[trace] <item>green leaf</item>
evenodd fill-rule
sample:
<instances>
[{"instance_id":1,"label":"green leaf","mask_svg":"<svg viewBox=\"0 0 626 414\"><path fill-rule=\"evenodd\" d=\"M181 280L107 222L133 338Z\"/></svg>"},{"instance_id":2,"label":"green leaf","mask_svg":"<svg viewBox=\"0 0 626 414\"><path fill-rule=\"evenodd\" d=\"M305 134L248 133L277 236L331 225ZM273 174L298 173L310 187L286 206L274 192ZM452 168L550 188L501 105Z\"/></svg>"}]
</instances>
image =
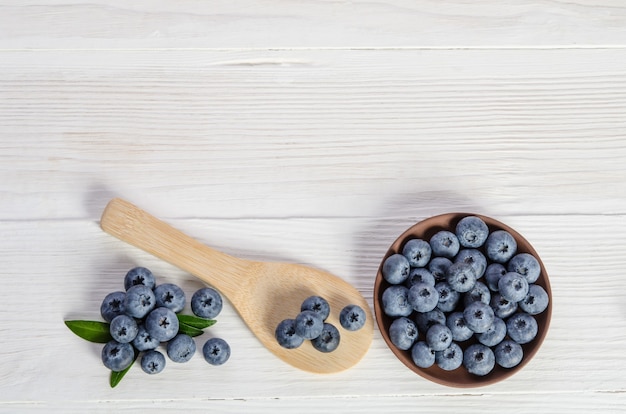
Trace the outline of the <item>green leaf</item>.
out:
<instances>
[{"instance_id":1,"label":"green leaf","mask_svg":"<svg viewBox=\"0 0 626 414\"><path fill-rule=\"evenodd\" d=\"M115 371L111 371L110 380L110 384L111 388L113 388L117 386L122 379L134 364L139 354L139 353L136 349L135 351L135 355L133 361L127 368L122 371L117 372Z\"/></svg>"},{"instance_id":2,"label":"green leaf","mask_svg":"<svg viewBox=\"0 0 626 414\"><path fill-rule=\"evenodd\" d=\"M177 314L180 323L189 326L199 329L203 329L211 326L215 324L217 320L203 318L192 315L187 315Z\"/></svg>"},{"instance_id":3,"label":"green leaf","mask_svg":"<svg viewBox=\"0 0 626 414\"><path fill-rule=\"evenodd\" d=\"M78 320L72 320L68 321L64 321L67 327L78 336L88 341L98 343L106 343L113 339L110 334L110 326L107 322Z\"/></svg>"},{"instance_id":4,"label":"green leaf","mask_svg":"<svg viewBox=\"0 0 626 414\"><path fill-rule=\"evenodd\" d=\"M181 333L186 334L192 337L194 337L202 335L204 331L203 330L183 323L179 323L179 331L177 332Z\"/></svg>"}]
</instances>

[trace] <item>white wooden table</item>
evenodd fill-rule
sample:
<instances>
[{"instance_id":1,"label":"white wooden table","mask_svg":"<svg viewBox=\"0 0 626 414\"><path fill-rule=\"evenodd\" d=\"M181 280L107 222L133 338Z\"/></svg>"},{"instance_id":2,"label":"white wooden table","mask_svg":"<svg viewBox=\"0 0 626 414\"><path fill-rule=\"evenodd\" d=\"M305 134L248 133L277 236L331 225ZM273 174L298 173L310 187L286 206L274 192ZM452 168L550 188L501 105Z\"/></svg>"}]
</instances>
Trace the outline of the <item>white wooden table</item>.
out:
<instances>
[{"instance_id":1,"label":"white wooden table","mask_svg":"<svg viewBox=\"0 0 626 414\"><path fill-rule=\"evenodd\" d=\"M418 0L350 1L237 1L0 0L0 275L3 285L0 312L0 412L277 412L424 412L479 413L490 412L605 413L626 411L626 185L626 3L620 0L530 1L521 0L431 1ZM186 364L171 364L155 378L133 368L119 386L111 390L98 346L75 337L62 323L68 319L99 319L99 303L107 293L120 288L124 273L135 264L152 268L159 281L178 283L189 293L203 285L193 277L101 232L98 221L106 202L117 195L126 198L215 248L241 257L302 263L329 270L355 285L371 303L375 273L384 251L407 226L432 215L456 210L487 214L516 228L536 247L548 269L554 294L552 326L542 349L522 371L502 383L474 389L447 388L416 376L395 359L376 330L371 350L357 367L325 377L294 370L263 349L228 303L211 332L228 340L234 353L226 365L213 369L198 355Z\"/></svg>"}]
</instances>

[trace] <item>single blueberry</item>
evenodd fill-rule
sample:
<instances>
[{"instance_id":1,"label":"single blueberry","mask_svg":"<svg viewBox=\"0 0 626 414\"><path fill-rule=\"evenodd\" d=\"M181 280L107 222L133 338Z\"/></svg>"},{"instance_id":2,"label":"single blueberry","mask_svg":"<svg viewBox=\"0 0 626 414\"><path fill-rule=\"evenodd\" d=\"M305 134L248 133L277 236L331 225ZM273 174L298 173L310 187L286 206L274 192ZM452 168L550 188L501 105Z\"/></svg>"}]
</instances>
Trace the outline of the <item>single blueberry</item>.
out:
<instances>
[{"instance_id":1,"label":"single blueberry","mask_svg":"<svg viewBox=\"0 0 626 414\"><path fill-rule=\"evenodd\" d=\"M295 325L295 319L285 319L279 323L275 331L275 337L280 346L287 349L294 349L299 347L304 342L304 338L296 334Z\"/></svg>"},{"instance_id":2,"label":"single blueberry","mask_svg":"<svg viewBox=\"0 0 626 414\"><path fill-rule=\"evenodd\" d=\"M435 351L441 351L449 347L452 342L452 334L450 329L446 325L440 324L435 324L428 329L425 336L427 344Z\"/></svg>"},{"instance_id":3,"label":"single blueberry","mask_svg":"<svg viewBox=\"0 0 626 414\"><path fill-rule=\"evenodd\" d=\"M484 277L487 285L491 291L498 292L498 285L499 279L507 273L506 268L502 264L498 263L492 263L486 269Z\"/></svg>"},{"instance_id":4,"label":"single blueberry","mask_svg":"<svg viewBox=\"0 0 626 414\"><path fill-rule=\"evenodd\" d=\"M315 338L311 341L312 346L318 351L326 353L334 351L339 346L340 340L340 334L337 328L333 325L329 323L323 323L323 329L320 335Z\"/></svg>"},{"instance_id":5,"label":"single blueberry","mask_svg":"<svg viewBox=\"0 0 626 414\"><path fill-rule=\"evenodd\" d=\"M152 289L155 287L155 278L152 272L148 269L144 267L135 267L127 272L124 279L124 286L127 291L133 286L142 285Z\"/></svg>"},{"instance_id":6,"label":"single blueberry","mask_svg":"<svg viewBox=\"0 0 626 414\"><path fill-rule=\"evenodd\" d=\"M510 301L505 298L498 292L494 294L491 298L490 305L494 312L495 316L500 318L505 319L513 314L517 311L518 307L518 303Z\"/></svg>"},{"instance_id":7,"label":"single blueberry","mask_svg":"<svg viewBox=\"0 0 626 414\"><path fill-rule=\"evenodd\" d=\"M480 376L484 376L490 373L495 366L495 356L491 348L481 344L472 344L464 351L463 364L470 374Z\"/></svg>"},{"instance_id":8,"label":"single blueberry","mask_svg":"<svg viewBox=\"0 0 626 414\"><path fill-rule=\"evenodd\" d=\"M160 373L164 369L166 362L165 356L161 352L154 350L150 350L144 353L141 359L141 367L144 372L151 375Z\"/></svg>"},{"instance_id":9,"label":"single blueberry","mask_svg":"<svg viewBox=\"0 0 626 414\"><path fill-rule=\"evenodd\" d=\"M453 341L462 342L467 340L471 338L475 333L468 327L463 315L463 312L458 311L452 313L447 317L446 321L446 325L450 330L452 334Z\"/></svg>"},{"instance_id":10,"label":"single blueberry","mask_svg":"<svg viewBox=\"0 0 626 414\"><path fill-rule=\"evenodd\" d=\"M485 242L489 234L489 230L487 224L480 218L476 216L466 216L457 223L455 230L458 240L462 247L475 248L482 246Z\"/></svg>"},{"instance_id":11,"label":"single blueberry","mask_svg":"<svg viewBox=\"0 0 626 414\"><path fill-rule=\"evenodd\" d=\"M409 289L401 285L391 285L383 291L382 298L383 311L388 316L396 317L397 316L408 316L414 311L408 300L408 295Z\"/></svg>"},{"instance_id":12,"label":"single blueberry","mask_svg":"<svg viewBox=\"0 0 626 414\"><path fill-rule=\"evenodd\" d=\"M409 288L415 284L420 283L425 283L429 284L433 286L435 285L435 279L432 273L427 269L422 267L420 268L412 268L407 279L405 284Z\"/></svg>"},{"instance_id":13,"label":"single blueberry","mask_svg":"<svg viewBox=\"0 0 626 414\"><path fill-rule=\"evenodd\" d=\"M529 291L525 298L518 303L519 307L525 312L531 315L536 315L541 313L547 309L549 302L549 297L547 293L541 286L535 284L529 285Z\"/></svg>"},{"instance_id":14,"label":"single blueberry","mask_svg":"<svg viewBox=\"0 0 626 414\"><path fill-rule=\"evenodd\" d=\"M445 257L435 257L431 259L428 265L428 269L437 281L445 280L447 274L448 268L452 265L452 261Z\"/></svg>"},{"instance_id":15,"label":"single blueberry","mask_svg":"<svg viewBox=\"0 0 626 414\"><path fill-rule=\"evenodd\" d=\"M103 363L110 370L117 372L122 371L130 366L134 360L134 351L132 345L128 343L120 343L114 340L113 340L106 343L103 348L101 355Z\"/></svg>"},{"instance_id":16,"label":"single blueberry","mask_svg":"<svg viewBox=\"0 0 626 414\"><path fill-rule=\"evenodd\" d=\"M415 285L414 285L409 289L408 296L408 301L415 311L420 312L429 312L437 307L439 300L439 295L434 286L424 283L420 283Z\"/></svg>"},{"instance_id":17,"label":"single blueberry","mask_svg":"<svg viewBox=\"0 0 626 414\"><path fill-rule=\"evenodd\" d=\"M366 313L360 306L351 304L346 306L341 310L339 320L340 318L340 323L343 328L350 331L355 331L361 329L365 325L366 319Z\"/></svg>"},{"instance_id":18,"label":"single blueberry","mask_svg":"<svg viewBox=\"0 0 626 414\"><path fill-rule=\"evenodd\" d=\"M215 318L221 311L223 306L223 301L221 295L215 289L208 287L197 290L192 296L191 301L191 308L194 315L204 318L209 319Z\"/></svg>"},{"instance_id":19,"label":"single blueberry","mask_svg":"<svg viewBox=\"0 0 626 414\"><path fill-rule=\"evenodd\" d=\"M210 364L216 366L224 364L229 359L231 352L230 347L227 342L220 338L212 338L207 340L203 346L203 355L206 361Z\"/></svg>"},{"instance_id":20,"label":"single blueberry","mask_svg":"<svg viewBox=\"0 0 626 414\"><path fill-rule=\"evenodd\" d=\"M123 343L129 343L133 341L137 335L138 331L138 326L134 318L127 315L117 315L111 322L109 327L110 331L111 337L118 342Z\"/></svg>"},{"instance_id":21,"label":"single blueberry","mask_svg":"<svg viewBox=\"0 0 626 414\"><path fill-rule=\"evenodd\" d=\"M519 344L525 344L531 342L536 336L538 332L538 325L534 317L524 312L519 312L510 317L506 322L507 332L511 339Z\"/></svg>"},{"instance_id":22,"label":"single blueberry","mask_svg":"<svg viewBox=\"0 0 626 414\"><path fill-rule=\"evenodd\" d=\"M432 236L430 240L430 244L432 252L435 256L441 257L445 257L450 259L457 255L458 251L459 253L460 245L459 240L455 234L449 231L445 230L441 230Z\"/></svg>"},{"instance_id":23,"label":"single blueberry","mask_svg":"<svg viewBox=\"0 0 626 414\"><path fill-rule=\"evenodd\" d=\"M411 356L413 361L415 365L421 368L428 368L432 366L435 362L435 351L430 348L426 342L422 341L417 341L411 349Z\"/></svg>"},{"instance_id":24,"label":"single blueberry","mask_svg":"<svg viewBox=\"0 0 626 414\"><path fill-rule=\"evenodd\" d=\"M110 293L105 297L101 305L100 310L102 316L106 322L110 322L117 316L125 313L124 304L125 292L118 291Z\"/></svg>"},{"instance_id":25,"label":"single blueberry","mask_svg":"<svg viewBox=\"0 0 626 414\"><path fill-rule=\"evenodd\" d=\"M154 292L156 300L156 307L166 307L177 313L183 310L186 302L185 292L177 285L170 283L165 283L155 287Z\"/></svg>"},{"instance_id":26,"label":"single blueberry","mask_svg":"<svg viewBox=\"0 0 626 414\"><path fill-rule=\"evenodd\" d=\"M430 260L432 252L431 246L428 242L421 239L412 239L407 241L402 250L402 254L406 257L411 267L423 267L427 265Z\"/></svg>"},{"instance_id":27,"label":"single blueberry","mask_svg":"<svg viewBox=\"0 0 626 414\"><path fill-rule=\"evenodd\" d=\"M308 310L313 311L317 313L321 316L322 320L326 320L330 313L330 306L328 302L323 298L319 296L311 296L306 298L301 305L301 311Z\"/></svg>"},{"instance_id":28,"label":"single blueberry","mask_svg":"<svg viewBox=\"0 0 626 414\"><path fill-rule=\"evenodd\" d=\"M486 331L482 333L476 335L477 340L484 345L492 347L500 343L505 337L507 333L506 324L501 318L495 317L493 323L490 328Z\"/></svg>"},{"instance_id":29,"label":"single blueberry","mask_svg":"<svg viewBox=\"0 0 626 414\"><path fill-rule=\"evenodd\" d=\"M418 328L420 332L427 332L430 327L436 324L446 324L446 316L443 311L437 308L429 312L420 313L416 313L414 317L414 321Z\"/></svg>"},{"instance_id":30,"label":"single blueberry","mask_svg":"<svg viewBox=\"0 0 626 414\"><path fill-rule=\"evenodd\" d=\"M463 311L463 315L467 325L473 332L478 333L486 332L493 323L495 316L493 309L488 305L480 301L476 301L468 305Z\"/></svg>"},{"instance_id":31,"label":"single blueberry","mask_svg":"<svg viewBox=\"0 0 626 414\"><path fill-rule=\"evenodd\" d=\"M399 284L404 282L408 278L410 270L410 265L408 260L403 254L396 253L386 258L384 262L383 261L382 272L383 277L389 284Z\"/></svg>"},{"instance_id":32,"label":"single blueberry","mask_svg":"<svg viewBox=\"0 0 626 414\"><path fill-rule=\"evenodd\" d=\"M435 361L438 366L442 369L447 371L451 371L457 369L462 365L463 359L463 352L460 346L453 342L449 347L441 351L435 351Z\"/></svg>"},{"instance_id":33,"label":"single blueberry","mask_svg":"<svg viewBox=\"0 0 626 414\"><path fill-rule=\"evenodd\" d=\"M496 230L489 235L485 243L485 249L487 257L493 261L499 263L505 263L515 255L517 248L517 244L513 236L508 232L504 230Z\"/></svg>"},{"instance_id":34,"label":"single blueberry","mask_svg":"<svg viewBox=\"0 0 626 414\"><path fill-rule=\"evenodd\" d=\"M506 299L512 302L518 302L524 299L528 293L529 289L529 285L525 277L515 272L508 272L503 276L501 277L498 283L499 293Z\"/></svg>"},{"instance_id":35,"label":"single blueberry","mask_svg":"<svg viewBox=\"0 0 626 414\"><path fill-rule=\"evenodd\" d=\"M196 345L192 337L186 334L178 334L167 343L166 351L168 356L173 362L180 363L188 362L192 358L196 351Z\"/></svg>"},{"instance_id":36,"label":"single blueberry","mask_svg":"<svg viewBox=\"0 0 626 414\"><path fill-rule=\"evenodd\" d=\"M479 250L475 249L462 249L454 259L455 262L463 262L471 265L474 270L475 275L477 279L483 277L487 267L487 259Z\"/></svg>"},{"instance_id":37,"label":"single blueberry","mask_svg":"<svg viewBox=\"0 0 626 414\"><path fill-rule=\"evenodd\" d=\"M143 324L138 325L138 332L136 336L132 342L133 347L138 351L146 351L156 349L160 345L160 341L152 337L145 328Z\"/></svg>"},{"instance_id":38,"label":"single blueberry","mask_svg":"<svg viewBox=\"0 0 626 414\"><path fill-rule=\"evenodd\" d=\"M149 312L155 308L156 303L156 299L152 288L142 285L135 285L130 287L126 293L124 301L124 308L127 315L140 319L144 318Z\"/></svg>"},{"instance_id":39,"label":"single blueberry","mask_svg":"<svg viewBox=\"0 0 626 414\"><path fill-rule=\"evenodd\" d=\"M529 284L533 283L537 281L540 275L541 271L540 265L537 259L532 255L528 253L519 253L511 258L507 266L507 270L510 272L515 272L520 274L524 276L527 280Z\"/></svg>"},{"instance_id":40,"label":"single blueberry","mask_svg":"<svg viewBox=\"0 0 626 414\"><path fill-rule=\"evenodd\" d=\"M407 350L411 348L418 336L418 330L414 322L405 317L400 317L393 321L389 328L389 337L391 341L398 349Z\"/></svg>"},{"instance_id":41,"label":"single blueberry","mask_svg":"<svg viewBox=\"0 0 626 414\"><path fill-rule=\"evenodd\" d=\"M307 340L311 340L317 337L322 333L324 322L322 318L318 313L309 310L305 310L300 312L295 319L295 326L296 334Z\"/></svg>"},{"instance_id":42,"label":"single blueberry","mask_svg":"<svg viewBox=\"0 0 626 414\"><path fill-rule=\"evenodd\" d=\"M474 286L477 280L475 272L471 265L463 262L455 262L448 269L446 280L451 287L458 292L462 293L471 290Z\"/></svg>"},{"instance_id":43,"label":"single blueberry","mask_svg":"<svg viewBox=\"0 0 626 414\"><path fill-rule=\"evenodd\" d=\"M464 294L464 302L465 306L466 306L475 301L480 301L486 304L490 304L491 296L491 292L489 288L483 282L477 281L473 288L469 291Z\"/></svg>"},{"instance_id":44,"label":"single blueberry","mask_svg":"<svg viewBox=\"0 0 626 414\"><path fill-rule=\"evenodd\" d=\"M146 318L144 323L146 331L148 332L149 336L161 342L169 341L171 339L175 337L179 329L179 321L175 313L171 309L163 307L159 307L150 312Z\"/></svg>"},{"instance_id":45,"label":"single blueberry","mask_svg":"<svg viewBox=\"0 0 626 414\"><path fill-rule=\"evenodd\" d=\"M442 281L443 282L438 282L435 286L436 291L438 292L439 300L437 306L437 308L444 312L451 312L456 308L461 296L459 292L455 290L446 282Z\"/></svg>"},{"instance_id":46,"label":"single blueberry","mask_svg":"<svg viewBox=\"0 0 626 414\"><path fill-rule=\"evenodd\" d=\"M521 345L511 340L506 339L496 346L494 351L496 362L499 365L505 368L511 368L516 366L522 361L523 357L523 349Z\"/></svg>"}]
</instances>

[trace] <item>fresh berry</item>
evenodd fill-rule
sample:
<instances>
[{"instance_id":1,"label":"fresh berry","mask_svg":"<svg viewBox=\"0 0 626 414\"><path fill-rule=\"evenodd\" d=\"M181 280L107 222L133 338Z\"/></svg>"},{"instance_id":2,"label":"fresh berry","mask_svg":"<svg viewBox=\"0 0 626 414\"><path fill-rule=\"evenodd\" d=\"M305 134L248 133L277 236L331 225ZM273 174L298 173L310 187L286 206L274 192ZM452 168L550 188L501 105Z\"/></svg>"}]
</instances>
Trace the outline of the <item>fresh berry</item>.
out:
<instances>
[{"instance_id":1,"label":"fresh berry","mask_svg":"<svg viewBox=\"0 0 626 414\"><path fill-rule=\"evenodd\" d=\"M537 320L528 314L523 312L519 312L508 318L506 322L507 332L510 338L519 344L525 344L530 342L536 337L538 330Z\"/></svg>"},{"instance_id":2,"label":"fresh berry","mask_svg":"<svg viewBox=\"0 0 626 414\"><path fill-rule=\"evenodd\" d=\"M287 349L294 349L299 347L304 342L304 338L296 334L295 325L295 319L285 319L279 323L275 331L275 337L280 346Z\"/></svg>"},{"instance_id":3,"label":"fresh berry","mask_svg":"<svg viewBox=\"0 0 626 414\"><path fill-rule=\"evenodd\" d=\"M322 332L324 325L323 319L318 313L309 310L305 310L300 312L295 319L295 326L296 334L307 340L311 340L319 336Z\"/></svg>"},{"instance_id":4,"label":"fresh berry","mask_svg":"<svg viewBox=\"0 0 626 414\"><path fill-rule=\"evenodd\" d=\"M142 355L141 362L141 367L144 372L151 375L160 373L164 368L166 364L166 360L164 355L160 352L155 350L149 350Z\"/></svg>"},{"instance_id":5,"label":"fresh berry","mask_svg":"<svg viewBox=\"0 0 626 414\"><path fill-rule=\"evenodd\" d=\"M326 299L319 296L310 296L304 300L301 306L301 311L309 310L317 313L321 316L322 320L326 320L330 313L330 306Z\"/></svg>"},{"instance_id":6,"label":"fresh berry","mask_svg":"<svg viewBox=\"0 0 626 414\"><path fill-rule=\"evenodd\" d=\"M365 325L366 319L366 313L360 306L356 305L347 305L341 310L339 318L341 326L345 329L351 331L355 331L361 329Z\"/></svg>"},{"instance_id":7,"label":"fresh berry","mask_svg":"<svg viewBox=\"0 0 626 414\"><path fill-rule=\"evenodd\" d=\"M476 301L468 305L463 311L463 315L468 327L475 333L481 333L486 332L493 323L495 317L493 309L488 305L480 301Z\"/></svg>"},{"instance_id":8,"label":"fresh berry","mask_svg":"<svg viewBox=\"0 0 626 414\"><path fill-rule=\"evenodd\" d=\"M188 362L194 355L196 350L196 346L194 341L192 337L186 334L179 333L172 339L167 343L167 347L166 349L168 357L174 362L181 363Z\"/></svg>"},{"instance_id":9,"label":"fresh berry","mask_svg":"<svg viewBox=\"0 0 626 414\"><path fill-rule=\"evenodd\" d=\"M498 285L499 279L507 273L506 268L502 264L498 263L490 263L487 268L484 275L485 281L490 290L496 292L498 291Z\"/></svg>"},{"instance_id":10,"label":"fresh berry","mask_svg":"<svg viewBox=\"0 0 626 414\"><path fill-rule=\"evenodd\" d=\"M432 252L435 256L444 257L451 259L459 252L460 246L459 240L455 234L449 231L445 230L441 230L431 237L430 242Z\"/></svg>"},{"instance_id":11,"label":"fresh berry","mask_svg":"<svg viewBox=\"0 0 626 414\"><path fill-rule=\"evenodd\" d=\"M156 349L160 345L160 341L152 337L145 328L143 324L138 325L138 332L136 336L132 342L133 347L138 351L146 351Z\"/></svg>"},{"instance_id":12,"label":"fresh berry","mask_svg":"<svg viewBox=\"0 0 626 414\"><path fill-rule=\"evenodd\" d=\"M500 318L505 319L510 316L516 312L518 308L518 303L510 301L505 298L498 292L493 294L491 298L490 305L493 310L495 315Z\"/></svg>"},{"instance_id":13,"label":"fresh berry","mask_svg":"<svg viewBox=\"0 0 626 414\"><path fill-rule=\"evenodd\" d=\"M462 342L467 340L471 338L475 333L468 327L463 315L463 312L458 311L452 313L447 317L446 321L446 325L450 330L452 334L453 341Z\"/></svg>"},{"instance_id":14,"label":"fresh berry","mask_svg":"<svg viewBox=\"0 0 626 414\"><path fill-rule=\"evenodd\" d=\"M427 332L430 327L436 324L446 324L446 317L444 312L437 308L429 312L419 313L415 313L414 317L414 321L418 328L420 332Z\"/></svg>"},{"instance_id":15,"label":"fresh berry","mask_svg":"<svg viewBox=\"0 0 626 414\"><path fill-rule=\"evenodd\" d=\"M499 365L505 368L511 368L516 366L522 361L523 357L523 350L522 346L514 341L510 340L504 340L496 346L494 351L496 362Z\"/></svg>"},{"instance_id":16,"label":"fresh berry","mask_svg":"<svg viewBox=\"0 0 626 414\"><path fill-rule=\"evenodd\" d=\"M498 283L499 293L506 299L512 302L518 302L524 299L528 293L529 289L529 285L525 277L515 272L508 272L503 276L501 277Z\"/></svg>"},{"instance_id":17,"label":"fresh berry","mask_svg":"<svg viewBox=\"0 0 626 414\"><path fill-rule=\"evenodd\" d=\"M139 285L131 286L126 293L124 301L124 308L127 315L140 319L145 317L151 310L155 308L156 302L155 296L152 289L144 285Z\"/></svg>"},{"instance_id":18,"label":"fresh berry","mask_svg":"<svg viewBox=\"0 0 626 414\"><path fill-rule=\"evenodd\" d=\"M541 271L540 265L538 261L535 257L530 254L526 253L519 253L510 259L507 266L507 270L510 272L515 272L520 274L524 276L527 280L529 284L533 283L537 281L540 275Z\"/></svg>"},{"instance_id":19,"label":"fresh berry","mask_svg":"<svg viewBox=\"0 0 626 414\"><path fill-rule=\"evenodd\" d=\"M193 313L197 316L208 319L214 318L221 312L223 305L223 301L221 295L215 289L208 287L200 289L193 294L191 300L191 308Z\"/></svg>"},{"instance_id":20,"label":"fresh berry","mask_svg":"<svg viewBox=\"0 0 626 414\"><path fill-rule=\"evenodd\" d=\"M495 357L491 348L481 344L473 344L468 346L464 353L463 360L463 364L469 373L479 376L484 376L491 372L495 365Z\"/></svg>"},{"instance_id":21,"label":"fresh berry","mask_svg":"<svg viewBox=\"0 0 626 414\"><path fill-rule=\"evenodd\" d=\"M511 234L504 230L496 230L489 235L485 243L485 249L488 258L497 263L505 263L515 255L517 248L517 243Z\"/></svg>"},{"instance_id":22,"label":"fresh berry","mask_svg":"<svg viewBox=\"0 0 626 414\"><path fill-rule=\"evenodd\" d=\"M476 216L466 216L457 223L455 230L457 237L461 246L471 248L477 248L483 245L488 237L489 231L487 224L480 218Z\"/></svg>"},{"instance_id":23,"label":"fresh berry","mask_svg":"<svg viewBox=\"0 0 626 414\"><path fill-rule=\"evenodd\" d=\"M186 302L185 292L178 286L171 283L165 283L155 287L154 292L156 299L156 307L166 307L177 313L183 310Z\"/></svg>"},{"instance_id":24,"label":"fresh berry","mask_svg":"<svg viewBox=\"0 0 626 414\"><path fill-rule=\"evenodd\" d=\"M393 321L389 328L389 337L392 343L398 348L402 350L409 350L418 336L418 329L413 321L405 317L400 317Z\"/></svg>"},{"instance_id":25,"label":"fresh berry","mask_svg":"<svg viewBox=\"0 0 626 414\"><path fill-rule=\"evenodd\" d=\"M438 293L439 300L437 306L438 309L444 312L451 312L456 308L461 296L459 292L455 290L445 281L441 281L436 284L435 288Z\"/></svg>"},{"instance_id":26,"label":"fresh berry","mask_svg":"<svg viewBox=\"0 0 626 414\"><path fill-rule=\"evenodd\" d=\"M120 343L114 340L113 340L106 343L103 348L101 354L103 364L109 369L116 372L122 371L130 366L134 360L134 351L132 345L128 343Z\"/></svg>"},{"instance_id":27,"label":"fresh berry","mask_svg":"<svg viewBox=\"0 0 626 414\"><path fill-rule=\"evenodd\" d=\"M458 292L462 293L471 290L474 286L477 280L475 272L473 268L470 264L462 262L455 262L448 269L446 280L451 287Z\"/></svg>"},{"instance_id":28,"label":"fresh berry","mask_svg":"<svg viewBox=\"0 0 626 414\"><path fill-rule=\"evenodd\" d=\"M549 302L549 298L547 293L542 287L538 285L533 284L529 286L529 291L525 298L517 304L525 312L531 315L536 315L541 313L547 309Z\"/></svg>"},{"instance_id":29,"label":"fresh berry","mask_svg":"<svg viewBox=\"0 0 626 414\"><path fill-rule=\"evenodd\" d=\"M432 366L435 362L435 352L426 342L422 341L417 341L411 349L411 355L412 359L416 366L423 368L428 368Z\"/></svg>"},{"instance_id":30,"label":"fresh berry","mask_svg":"<svg viewBox=\"0 0 626 414\"><path fill-rule=\"evenodd\" d=\"M428 265L428 269L434 277L436 281L440 281L445 280L447 274L448 268L452 265L452 261L445 257L435 257L431 259Z\"/></svg>"},{"instance_id":31,"label":"fresh berry","mask_svg":"<svg viewBox=\"0 0 626 414\"><path fill-rule=\"evenodd\" d=\"M177 335L179 328L179 322L177 316L171 309L163 307L159 307L150 312L144 322L146 330L151 337L162 342L168 341Z\"/></svg>"},{"instance_id":32,"label":"fresh berry","mask_svg":"<svg viewBox=\"0 0 626 414\"><path fill-rule=\"evenodd\" d=\"M471 265L474 270L475 275L476 279L481 278L484 274L486 270L487 266L487 259L479 250L475 249L461 249L453 261L457 262L463 262Z\"/></svg>"},{"instance_id":33,"label":"fresh berry","mask_svg":"<svg viewBox=\"0 0 626 414\"><path fill-rule=\"evenodd\" d=\"M456 343L452 342L449 347L441 351L435 351L435 361L438 366L442 369L447 371L451 371L457 369L462 365L463 359L463 352L460 346Z\"/></svg>"},{"instance_id":34,"label":"fresh berry","mask_svg":"<svg viewBox=\"0 0 626 414\"><path fill-rule=\"evenodd\" d=\"M383 277L388 283L393 284L399 284L404 282L408 278L410 270L410 265L408 259L403 255L398 253L390 256L384 261L382 268L382 273Z\"/></svg>"},{"instance_id":35,"label":"fresh berry","mask_svg":"<svg viewBox=\"0 0 626 414\"><path fill-rule=\"evenodd\" d=\"M428 329L425 336L427 344L435 351L441 351L449 347L452 342L452 334L450 330L446 325L442 324L435 324Z\"/></svg>"},{"instance_id":36,"label":"fresh berry","mask_svg":"<svg viewBox=\"0 0 626 414\"><path fill-rule=\"evenodd\" d=\"M432 251L430 244L428 242L421 239L412 239L407 241L403 248L402 253L407 259L411 267L424 267L429 261L431 257Z\"/></svg>"},{"instance_id":37,"label":"fresh berry","mask_svg":"<svg viewBox=\"0 0 626 414\"><path fill-rule=\"evenodd\" d=\"M133 286L142 285L152 289L155 287L155 278L152 272L148 269L144 267L136 267L128 271L124 279L124 286L127 291Z\"/></svg>"},{"instance_id":38,"label":"fresh berry","mask_svg":"<svg viewBox=\"0 0 626 414\"><path fill-rule=\"evenodd\" d=\"M100 310L102 316L106 322L111 322L116 316L121 315L125 313L124 308L124 304L125 292L117 291L109 294L105 297L101 305Z\"/></svg>"},{"instance_id":39,"label":"fresh berry","mask_svg":"<svg viewBox=\"0 0 626 414\"><path fill-rule=\"evenodd\" d=\"M434 286L436 282L435 283L435 278L431 272L427 269L422 267L423 268L412 268L409 274L409 276L405 283L408 288L409 288L415 284L420 283L424 283L429 284Z\"/></svg>"},{"instance_id":40,"label":"fresh berry","mask_svg":"<svg viewBox=\"0 0 626 414\"><path fill-rule=\"evenodd\" d=\"M340 341L340 334L337 328L333 325L329 323L323 323L323 328L321 334L312 340L311 342L314 348L319 351L326 353L334 351L339 345Z\"/></svg>"},{"instance_id":41,"label":"fresh berry","mask_svg":"<svg viewBox=\"0 0 626 414\"><path fill-rule=\"evenodd\" d=\"M476 335L477 340L484 345L492 347L500 343L505 337L507 333L506 323L501 319L495 316L493 323L488 330L482 333Z\"/></svg>"},{"instance_id":42,"label":"fresh berry","mask_svg":"<svg viewBox=\"0 0 626 414\"><path fill-rule=\"evenodd\" d=\"M414 311L408 300L408 295L409 289L402 285L391 285L385 289L382 295L382 300L383 310L385 314L392 317L401 316L408 316Z\"/></svg>"},{"instance_id":43,"label":"fresh berry","mask_svg":"<svg viewBox=\"0 0 626 414\"><path fill-rule=\"evenodd\" d=\"M475 301L480 301L486 304L489 304L491 299L491 292L489 288L483 282L477 281L472 289L464 294L464 305L466 306Z\"/></svg>"},{"instance_id":44,"label":"fresh berry","mask_svg":"<svg viewBox=\"0 0 626 414\"><path fill-rule=\"evenodd\" d=\"M118 342L123 343L129 343L133 341L137 335L138 331L138 326L134 318L127 315L119 315L114 318L109 325L111 337Z\"/></svg>"},{"instance_id":45,"label":"fresh berry","mask_svg":"<svg viewBox=\"0 0 626 414\"><path fill-rule=\"evenodd\" d=\"M230 347L227 342L220 338L212 338L207 340L203 346L203 355L206 361L210 364L216 366L224 364L229 359L231 352Z\"/></svg>"},{"instance_id":46,"label":"fresh berry","mask_svg":"<svg viewBox=\"0 0 626 414\"><path fill-rule=\"evenodd\" d=\"M416 312L427 312L433 310L438 305L439 299L439 293L432 284L420 283L412 286L409 290L407 299L409 303Z\"/></svg>"}]
</instances>

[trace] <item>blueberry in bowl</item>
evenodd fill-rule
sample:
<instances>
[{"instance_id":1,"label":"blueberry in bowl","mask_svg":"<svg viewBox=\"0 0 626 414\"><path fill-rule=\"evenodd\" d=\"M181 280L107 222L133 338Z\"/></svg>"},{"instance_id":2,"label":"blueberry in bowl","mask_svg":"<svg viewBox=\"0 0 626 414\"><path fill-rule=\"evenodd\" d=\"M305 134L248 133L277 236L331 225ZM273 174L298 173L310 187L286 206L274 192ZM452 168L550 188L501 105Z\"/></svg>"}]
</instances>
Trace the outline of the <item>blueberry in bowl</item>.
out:
<instances>
[{"instance_id":1,"label":"blueberry in bowl","mask_svg":"<svg viewBox=\"0 0 626 414\"><path fill-rule=\"evenodd\" d=\"M422 377L445 386L465 388L484 386L504 380L522 369L537 353L547 334L552 312L552 294L547 272L541 259L531 244L518 232L505 224L487 216L471 213L448 213L426 219L410 227L395 240L381 260L374 286L374 307L377 324L383 337L393 354L410 369Z\"/></svg>"}]
</instances>

